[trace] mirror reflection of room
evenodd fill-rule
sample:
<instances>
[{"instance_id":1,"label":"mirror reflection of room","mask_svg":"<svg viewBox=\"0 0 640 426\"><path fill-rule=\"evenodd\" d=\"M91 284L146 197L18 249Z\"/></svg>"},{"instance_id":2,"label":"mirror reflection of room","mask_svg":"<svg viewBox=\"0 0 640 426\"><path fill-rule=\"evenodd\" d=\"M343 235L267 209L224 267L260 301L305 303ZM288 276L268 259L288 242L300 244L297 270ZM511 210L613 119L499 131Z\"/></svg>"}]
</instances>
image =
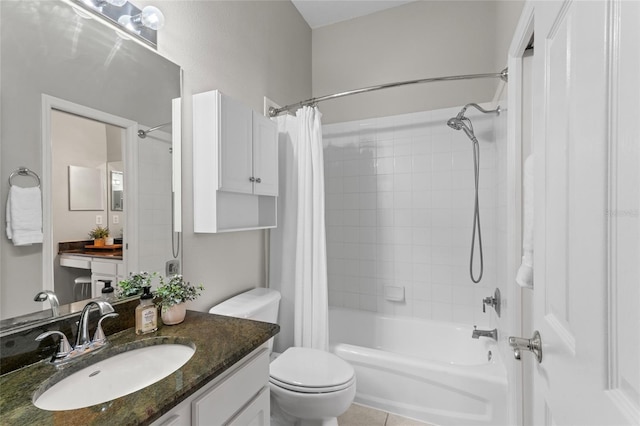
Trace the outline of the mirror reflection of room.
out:
<instances>
[{"instance_id":1,"label":"mirror reflection of room","mask_svg":"<svg viewBox=\"0 0 640 426\"><path fill-rule=\"evenodd\" d=\"M100 283L93 283L90 262L94 261L103 263L106 270L114 270L115 274L103 273L102 279L114 281L118 278L117 270L123 271L122 237L125 224L122 206L123 186L123 128L54 109L51 114L52 146L53 240L58 249L54 263L54 290L61 304L69 303L91 297ZM106 246L96 247L88 234L98 227L108 229L111 239ZM114 202L113 179L115 175L116 179L118 201ZM77 260L77 254L91 257Z\"/></svg>"}]
</instances>

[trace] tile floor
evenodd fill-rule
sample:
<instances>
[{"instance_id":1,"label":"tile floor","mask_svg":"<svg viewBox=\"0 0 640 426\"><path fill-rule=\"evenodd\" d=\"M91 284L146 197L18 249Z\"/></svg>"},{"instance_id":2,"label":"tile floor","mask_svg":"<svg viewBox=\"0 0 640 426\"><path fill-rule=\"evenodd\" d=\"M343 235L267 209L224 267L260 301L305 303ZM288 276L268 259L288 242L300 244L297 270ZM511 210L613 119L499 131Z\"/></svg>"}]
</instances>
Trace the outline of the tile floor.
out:
<instances>
[{"instance_id":1,"label":"tile floor","mask_svg":"<svg viewBox=\"0 0 640 426\"><path fill-rule=\"evenodd\" d=\"M406 418L393 414L367 407L356 404L352 404L348 411L338 418L338 422L339 426L431 426L429 424Z\"/></svg>"}]
</instances>

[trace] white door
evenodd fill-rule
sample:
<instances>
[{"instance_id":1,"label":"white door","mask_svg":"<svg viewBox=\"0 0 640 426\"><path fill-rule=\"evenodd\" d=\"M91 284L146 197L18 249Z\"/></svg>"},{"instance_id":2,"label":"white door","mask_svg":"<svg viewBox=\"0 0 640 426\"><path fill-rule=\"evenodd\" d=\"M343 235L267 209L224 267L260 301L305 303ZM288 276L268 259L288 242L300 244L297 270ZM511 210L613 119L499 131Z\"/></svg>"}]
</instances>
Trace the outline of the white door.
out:
<instances>
[{"instance_id":1,"label":"white door","mask_svg":"<svg viewBox=\"0 0 640 426\"><path fill-rule=\"evenodd\" d=\"M255 177L254 186L254 194L261 195L278 196L278 133L276 123L267 117L261 115L253 111L253 176Z\"/></svg>"},{"instance_id":2,"label":"white door","mask_svg":"<svg viewBox=\"0 0 640 426\"><path fill-rule=\"evenodd\" d=\"M224 191L252 194L253 190L252 149L252 110L236 100L221 93L220 110L220 162L219 166L220 174L220 189Z\"/></svg>"},{"instance_id":3,"label":"white door","mask_svg":"<svg viewBox=\"0 0 640 426\"><path fill-rule=\"evenodd\" d=\"M534 325L541 333L544 359L534 369L534 425L640 425L640 351L639 347L640 307L639 193L640 189L639 168L640 68L639 3L628 1L543 1L535 3L535 25L533 147L536 158Z\"/></svg>"}]
</instances>

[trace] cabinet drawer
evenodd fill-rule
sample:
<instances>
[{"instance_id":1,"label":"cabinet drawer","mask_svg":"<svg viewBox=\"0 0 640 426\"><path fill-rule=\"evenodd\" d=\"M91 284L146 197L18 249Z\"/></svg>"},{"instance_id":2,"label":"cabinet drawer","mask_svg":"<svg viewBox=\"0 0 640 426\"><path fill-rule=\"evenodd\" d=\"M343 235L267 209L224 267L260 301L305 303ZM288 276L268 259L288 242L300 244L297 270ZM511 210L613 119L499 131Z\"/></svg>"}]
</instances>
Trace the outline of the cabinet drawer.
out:
<instances>
[{"instance_id":1,"label":"cabinet drawer","mask_svg":"<svg viewBox=\"0 0 640 426\"><path fill-rule=\"evenodd\" d=\"M60 256L60 265L66 267L78 268L83 269L91 269L91 264L90 259L84 257L74 256Z\"/></svg>"},{"instance_id":2,"label":"cabinet drawer","mask_svg":"<svg viewBox=\"0 0 640 426\"><path fill-rule=\"evenodd\" d=\"M208 392L195 400L192 406L192 424L224 424L233 416L264 387L268 384L269 364L268 349L263 350L231 376L227 378Z\"/></svg>"},{"instance_id":3,"label":"cabinet drawer","mask_svg":"<svg viewBox=\"0 0 640 426\"><path fill-rule=\"evenodd\" d=\"M91 267L92 273L104 274L111 275L117 275L117 263L113 262L91 261Z\"/></svg>"}]
</instances>

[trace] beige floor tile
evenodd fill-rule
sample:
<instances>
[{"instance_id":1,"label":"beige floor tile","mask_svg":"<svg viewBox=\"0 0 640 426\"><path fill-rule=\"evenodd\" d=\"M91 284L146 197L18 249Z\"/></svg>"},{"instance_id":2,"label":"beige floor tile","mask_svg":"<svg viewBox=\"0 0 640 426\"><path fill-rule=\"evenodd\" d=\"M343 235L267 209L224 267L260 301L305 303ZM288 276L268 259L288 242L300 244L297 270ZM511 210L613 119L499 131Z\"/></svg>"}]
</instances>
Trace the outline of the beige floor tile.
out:
<instances>
[{"instance_id":1,"label":"beige floor tile","mask_svg":"<svg viewBox=\"0 0 640 426\"><path fill-rule=\"evenodd\" d=\"M414 420L406 418L393 414L389 414L387 419L386 426L430 426L429 424Z\"/></svg>"},{"instance_id":2,"label":"beige floor tile","mask_svg":"<svg viewBox=\"0 0 640 426\"><path fill-rule=\"evenodd\" d=\"M338 422L339 426L385 426L387 416L386 412L381 411L355 404L352 404L351 406L342 416L338 417Z\"/></svg>"}]
</instances>

